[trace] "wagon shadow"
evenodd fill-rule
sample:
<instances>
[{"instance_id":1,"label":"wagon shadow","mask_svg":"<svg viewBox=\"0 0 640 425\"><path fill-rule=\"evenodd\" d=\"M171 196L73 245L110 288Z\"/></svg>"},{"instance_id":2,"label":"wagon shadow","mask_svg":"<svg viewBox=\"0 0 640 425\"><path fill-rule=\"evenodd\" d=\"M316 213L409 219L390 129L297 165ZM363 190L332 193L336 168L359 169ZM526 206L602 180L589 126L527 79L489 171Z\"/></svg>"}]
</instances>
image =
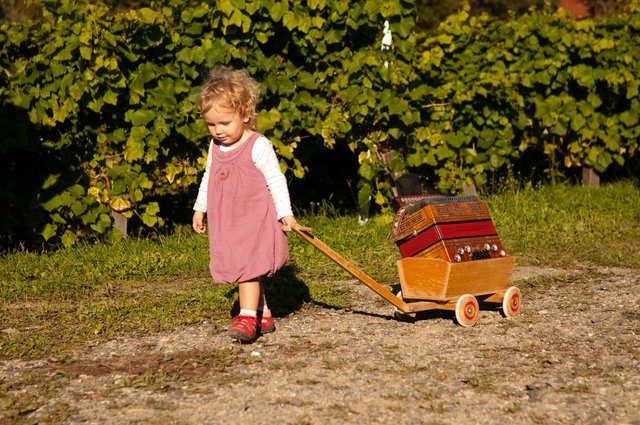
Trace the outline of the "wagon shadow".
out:
<instances>
[{"instance_id":1,"label":"wagon shadow","mask_svg":"<svg viewBox=\"0 0 640 425\"><path fill-rule=\"evenodd\" d=\"M448 320L457 325L457 321L455 311L451 310L434 308L434 309L419 311L412 317L407 315L396 314L393 307L390 304L389 309L389 314L379 313L372 312L360 309L351 309L352 314L361 315L387 320L400 321L400 322L413 323L420 321L427 321L437 319ZM504 315L501 303L491 302L486 302L479 299L479 310L498 313L504 316Z\"/></svg>"},{"instance_id":2,"label":"wagon shadow","mask_svg":"<svg viewBox=\"0 0 640 425\"><path fill-rule=\"evenodd\" d=\"M396 313L394 306L390 303L388 303L388 314L367 311L361 308L357 309L351 309L353 314L362 315L394 321L409 323L414 323L420 321L426 321L434 319L443 319L455 322L455 314L454 312L441 309L435 309L416 312L413 317ZM396 296L401 290L400 284L396 283L390 285L388 289Z\"/></svg>"},{"instance_id":3,"label":"wagon shadow","mask_svg":"<svg viewBox=\"0 0 640 425\"><path fill-rule=\"evenodd\" d=\"M403 316L396 316L393 311L393 307L390 307L390 312L387 314L376 313L360 310L352 310L353 314L361 315L378 318L386 320L403 322L408 323L414 323L420 321L427 321L435 319L440 319L449 320L455 323L455 312L444 310L431 310L416 312L415 317Z\"/></svg>"}]
</instances>

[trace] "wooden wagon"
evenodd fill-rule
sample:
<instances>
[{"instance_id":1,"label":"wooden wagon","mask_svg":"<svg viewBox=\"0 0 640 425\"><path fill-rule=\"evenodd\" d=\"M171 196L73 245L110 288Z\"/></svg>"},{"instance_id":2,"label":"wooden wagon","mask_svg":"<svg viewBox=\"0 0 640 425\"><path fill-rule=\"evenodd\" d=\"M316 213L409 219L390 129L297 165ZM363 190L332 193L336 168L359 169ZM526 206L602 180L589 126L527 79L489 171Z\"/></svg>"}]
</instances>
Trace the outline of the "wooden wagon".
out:
<instances>
[{"instance_id":1,"label":"wooden wagon","mask_svg":"<svg viewBox=\"0 0 640 425\"><path fill-rule=\"evenodd\" d=\"M416 313L436 309L454 311L457 322L465 328L476 324L480 307L479 302L501 304L504 316L513 317L520 311L522 300L520 289L510 286L516 258L506 254L492 224L485 203L474 197L428 197L403 203L397 213L391 228L390 241L398 246L403 256L397 263L401 291L395 293L380 284L317 238L309 228L300 227L294 230L308 242L393 305L396 317L415 317Z\"/></svg>"}]
</instances>

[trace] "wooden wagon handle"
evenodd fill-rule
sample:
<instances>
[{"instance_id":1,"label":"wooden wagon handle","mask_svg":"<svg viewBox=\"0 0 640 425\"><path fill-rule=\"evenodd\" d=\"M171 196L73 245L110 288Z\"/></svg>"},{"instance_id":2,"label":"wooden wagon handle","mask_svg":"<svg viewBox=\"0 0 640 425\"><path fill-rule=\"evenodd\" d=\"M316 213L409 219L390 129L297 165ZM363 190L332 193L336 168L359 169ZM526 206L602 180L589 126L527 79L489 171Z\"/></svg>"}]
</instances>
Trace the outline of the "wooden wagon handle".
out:
<instances>
[{"instance_id":1,"label":"wooden wagon handle","mask_svg":"<svg viewBox=\"0 0 640 425\"><path fill-rule=\"evenodd\" d=\"M300 235L304 239L344 269L381 296L405 313L413 311L412 307L399 298L390 291L381 285L341 255L336 252L319 239L312 234L312 228L299 225L293 226L293 231Z\"/></svg>"}]
</instances>

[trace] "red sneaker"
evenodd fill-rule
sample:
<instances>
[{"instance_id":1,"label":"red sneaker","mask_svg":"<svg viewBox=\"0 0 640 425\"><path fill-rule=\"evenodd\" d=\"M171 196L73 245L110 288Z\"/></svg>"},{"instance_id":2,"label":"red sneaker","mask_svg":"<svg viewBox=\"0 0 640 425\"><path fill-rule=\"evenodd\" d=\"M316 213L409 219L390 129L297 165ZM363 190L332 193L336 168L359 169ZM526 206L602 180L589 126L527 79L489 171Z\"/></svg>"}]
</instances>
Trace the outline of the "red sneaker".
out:
<instances>
[{"instance_id":1,"label":"red sneaker","mask_svg":"<svg viewBox=\"0 0 640 425\"><path fill-rule=\"evenodd\" d=\"M272 316L270 315L268 316L263 316L259 318L260 320L260 326L259 326L261 334L264 334L274 332L276 329L274 321Z\"/></svg>"},{"instance_id":2,"label":"red sneaker","mask_svg":"<svg viewBox=\"0 0 640 425\"><path fill-rule=\"evenodd\" d=\"M257 335L258 321L256 317L244 315L238 315L233 320L233 324L227 329L227 335L236 340L246 343L253 342L256 338Z\"/></svg>"}]
</instances>

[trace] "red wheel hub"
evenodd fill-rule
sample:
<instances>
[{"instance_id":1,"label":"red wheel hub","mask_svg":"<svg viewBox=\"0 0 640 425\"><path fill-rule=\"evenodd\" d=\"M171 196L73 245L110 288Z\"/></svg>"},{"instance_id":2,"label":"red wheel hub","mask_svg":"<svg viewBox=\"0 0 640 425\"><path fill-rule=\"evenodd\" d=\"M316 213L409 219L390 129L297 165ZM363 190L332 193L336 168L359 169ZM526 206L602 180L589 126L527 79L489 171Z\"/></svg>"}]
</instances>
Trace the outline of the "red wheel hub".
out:
<instances>
[{"instance_id":1,"label":"red wheel hub","mask_svg":"<svg viewBox=\"0 0 640 425\"><path fill-rule=\"evenodd\" d=\"M519 294L513 294L510 301L510 307L511 311L515 313L519 310L520 306L520 298Z\"/></svg>"},{"instance_id":2,"label":"red wheel hub","mask_svg":"<svg viewBox=\"0 0 640 425\"><path fill-rule=\"evenodd\" d=\"M475 318L476 314L476 308L475 304L471 301L470 301L465 304L464 310L464 314L466 319L471 320Z\"/></svg>"}]
</instances>

